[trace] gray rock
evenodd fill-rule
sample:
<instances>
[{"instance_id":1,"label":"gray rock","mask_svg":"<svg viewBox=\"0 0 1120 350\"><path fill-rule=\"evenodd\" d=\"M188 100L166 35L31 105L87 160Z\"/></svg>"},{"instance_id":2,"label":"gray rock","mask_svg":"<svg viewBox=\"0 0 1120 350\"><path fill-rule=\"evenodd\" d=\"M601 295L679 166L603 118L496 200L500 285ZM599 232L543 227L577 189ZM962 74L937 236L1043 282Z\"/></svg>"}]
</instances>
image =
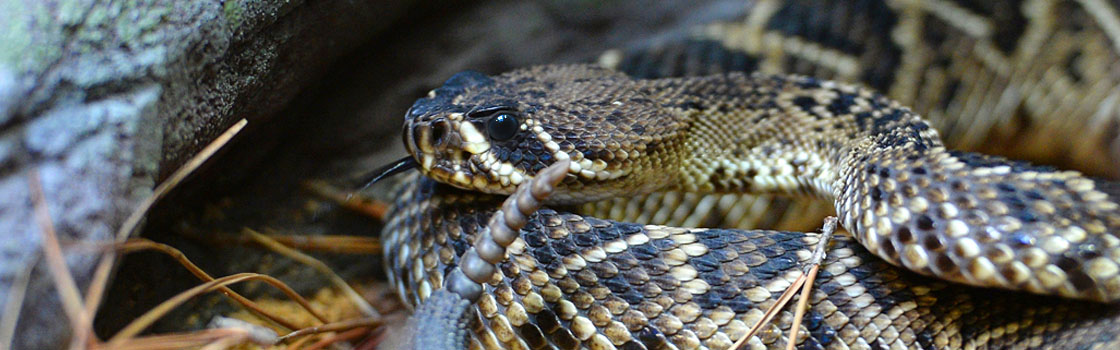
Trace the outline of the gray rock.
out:
<instances>
[{"instance_id":1,"label":"gray rock","mask_svg":"<svg viewBox=\"0 0 1120 350\"><path fill-rule=\"evenodd\" d=\"M0 292L0 305L7 302L12 279L38 257L40 230L33 220L27 177L34 171L40 177L52 219L63 241L104 242L110 240L122 222L154 185L238 119L247 117L252 125L268 119L340 54L348 51L397 17L410 1L290 1L280 2L245 0L209 1L150 0L106 2L87 0L0 0L0 85L0 213ZM68 323L59 311L53 286L43 268L37 268L24 301L14 348L54 349L67 345ZM81 289L85 290L96 256L67 251L67 260Z\"/></svg>"}]
</instances>

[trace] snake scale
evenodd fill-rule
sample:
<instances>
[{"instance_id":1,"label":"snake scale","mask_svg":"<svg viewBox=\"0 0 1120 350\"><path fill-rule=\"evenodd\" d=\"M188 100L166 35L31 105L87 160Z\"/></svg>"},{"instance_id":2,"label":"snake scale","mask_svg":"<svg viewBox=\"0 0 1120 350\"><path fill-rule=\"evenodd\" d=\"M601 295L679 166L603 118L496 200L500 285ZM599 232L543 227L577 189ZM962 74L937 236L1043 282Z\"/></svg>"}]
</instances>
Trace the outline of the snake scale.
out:
<instances>
[{"instance_id":1,"label":"snake scale","mask_svg":"<svg viewBox=\"0 0 1120 350\"><path fill-rule=\"evenodd\" d=\"M412 106L406 117L404 140L414 163L426 177L414 177L403 184L383 235L390 279L408 302L418 305L446 284L471 279L485 284L471 294L476 306L454 325L469 325L471 336L455 333L473 348L729 348L801 273L821 236L805 232L690 228L610 221L579 214L603 209L582 203L626 197L614 205L650 202L649 192L701 193L793 193L828 199L851 236L833 238L813 292L804 328L792 338L803 348L1116 348L1120 342L1120 308L1110 303L1120 299L1120 193L1115 185L1076 174L985 155L946 150L936 129L901 103L859 86L799 76L732 73L682 78L643 79L594 65L532 67L492 77L472 72L458 74ZM900 78L912 58L899 53L881 66L845 67L841 55L817 62L836 69L837 80L851 74L873 87L906 97ZM956 3L859 2L834 17L889 16L898 23L918 16L930 21L950 10L969 11ZM511 198L495 216L503 198L556 162L567 166L548 196L533 195L550 206L540 210ZM757 29L784 14L807 14L815 3L757 3L744 27ZM753 348L779 348L788 342L791 314L784 313L746 344ZM1027 42L1029 29L1010 39L1004 27L987 27L992 31L972 45L1007 51L1007 41ZM870 37L851 43L874 59L890 48ZM1019 105L1011 114L1021 122L1038 110ZM618 66L629 54L604 55L604 66ZM1045 0L996 10L1036 10ZM757 70L776 61L797 65L797 58L755 61ZM493 238L509 252L475 245ZM779 28L785 34L804 35L803 28ZM871 27L852 26L853 35L878 29ZM481 260L496 260L496 270L482 268ZM809 42L787 52L806 54ZM419 314L440 314L425 304ZM963 65L950 59L943 69ZM678 66L696 72L696 63ZM916 91L910 101L920 106Z\"/></svg>"}]
</instances>

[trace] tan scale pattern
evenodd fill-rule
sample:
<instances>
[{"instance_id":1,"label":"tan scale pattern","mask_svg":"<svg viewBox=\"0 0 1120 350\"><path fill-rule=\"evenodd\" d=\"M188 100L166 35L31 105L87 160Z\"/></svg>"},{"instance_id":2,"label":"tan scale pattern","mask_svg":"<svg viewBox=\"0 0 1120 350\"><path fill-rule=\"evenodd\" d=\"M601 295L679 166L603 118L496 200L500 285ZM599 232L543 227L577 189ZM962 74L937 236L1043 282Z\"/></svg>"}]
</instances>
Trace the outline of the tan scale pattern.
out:
<instances>
[{"instance_id":1,"label":"tan scale pattern","mask_svg":"<svg viewBox=\"0 0 1120 350\"><path fill-rule=\"evenodd\" d=\"M1021 1L952 1L948 0L831 2L818 0L760 0L742 20L711 23L695 29L693 39L718 41L723 47L758 58L757 70L769 74L792 73L871 85L930 119L953 148L984 152L1077 168L1098 175L1119 177L1120 141L1116 133L1120 123L1120 107L1116 87L1120 86L1120 34L1110 28L1120 28L1120 3L1101 1L1041 0ZM623 69L628 55L649 55L645 52L626 53L611 52L602 61ZM866 73L884 66L894 70L889 80L871 81ZM838 47L836 42L820 41L819 37L841 37L863 44L855 49ZM811 18L828 22L815 26L790 26L787 22ZM892 65L885 52L892 46L898 48L898 62ZM678 67L657 67L672 74L698 74L687 69L677 72ZM719 64L706 64L690 70L718 70ZM869 28L870 23L883 23L891 28ZM678 61L705 59L687 56ZM780 29L790 27L801 29L795 32ZM1084 142L1063 142L1074 137Z\"/></svg>"},{"instance_id":2,"label":"tan scale pattern","mask_svg":"<svg viewBox=\"0 0 1120 350\"><path fill-rule=\"evenodd\" d=\"M569 174L549 201L555 204L578 204L609 197L637 195L664 190L700 193L789 193L810 194L832 200L844 227L873 252L888 261L920 273L967 284L1102 301L1120 300L1120 206L1088 179L1075 172L1062 172L980 155L947 152L938 135L923 119L898 103L864 88L811 78L734 74L639 81L593 65L540 66L490 77L475 73L467 79L455 78L412 107L405 126L408 148L421 163L421 172L458 187L492 193L510 193L513 174L529 176L555 159L572 159ZM522 131L508 140L492 140L483 126L488 120L495 109L518 117ZM460 130L482 133L471 137Z\"/></svg>"},{"instance_id":3,"label":"tan scale pattern","mask_svg":"<svg viewBox=\"0 0 1120 350\"><path fill-rule=\"evenodd\" d=\"M1120 35L1110 28L1120 28L1120 5L1103 1L1042 0L1026 1L872 1L756 0L744 18L699 25L686 40L659 41L632 49L608 51L601 56L599 64L649 78L704 75L733 71L797 74L868 85L914 109L940 131L949 148L1009 156L1084 171L1095 176L1120 177ZM697 226L809 230L833 210L829 201L779 198L772 195L705 195L670 193L664 201L661 193L590 204L580 211L593 216L624 221L693 227ZM705 207L700 204L718 199L727 205ZM640 213L619 208L661 208ZM683 214L654 216L654 211ZM874 75L877 70L892 73Z\"/></svg>"},{"instance_id":4,"label":"tan scale pattern","mask_svg":"<svg viewBox=\"0 0 1120 350\"><path fill-rule=\"evenodd\" d=\"M746 21L715 24L697 32L696 38L718 40L725 46L765 59L757 68L766 72L795 72L870 84L924 113L946 136L946 143L956 148L975 149L1064 164L1104 175L1115 169L1117 104L1116 89L1117 36L1107 30L1116 27L1115 5L1099 1L1065 1L989 2L998 8L1026 13L1026 29L1015 39L1013 51L999 46L997 29L1006 25L1001 19L960 4L969 1L883 1L892 11L875 15L897 16L893 29L870 32L846 27L871 42L879 35L902 46L903 63L896 67L883 62L876 46L863 47L864 52L844 52L804 35L777 31L769 26L791 20L784 10L806 8L845 14L855 24L869 16L864 6L837 12L849 2L773 1L758 1ZM936 253L951 260L980 255L959 271L938 271L984 285L985 281L1037 291L1041 288L1068 295L1073 287L1069 276L1055 262L1053 253L1092 236L1079 231L1034 227L1047 235L1046 242L1022 250L990 242L991 234L957 241L951 250L910 245L897 250L894 243L917 239L878 233L892 231L875 227L886 221L905 222L903 210L877 215L876 203L849 202L865 213L856 223L873 229L858 237L879 247L874 251L908 267L938 269ZM819 203L792 202L767 196L684 194L670 191L588 207L600 216L656 223L716 225L806 227L801 210L806 207L830 210ZM937 210L937 234L952 237L962 231L960 223L977 224L964 218L971 196L991 197L991 189L978 189L964 196L936 188L928 191L898 184L904 179L875 179L875 175L860 175L863 180L930 196L909 205ZM1105 284L1105 290L1115 290L1114 252L1083 261L1085 274ZM895 70L895 74L879 84L863 75L881 65ZM1038 213L1060 212L1064 206L1036 200L1026 205ZM1094 189L1077 193L1108 207L1107 195ZM948 332L935 332L938 343L958 348L968 344L943 340ZM1107 220L1089 221L1086 227L1108 229L1116 223ZM1017 344L1035 347L1051 344L1034 336ZM612 52L604 56L604 63L618 64L622 55ZM1007 331L999 326L981 337L998 338ZM673 73L674 66L663 74L697 74L692 67ZM942 33L949 41L929 40L928 33ZM1098 335L1101 328L1087 327L1082 336ZM953 321L973 309L954 309ZM419 286L422 295L441 278L432 277L434 283ZM1088 342L1098 348L1109 348L1106 341ZM1006 326L1015 339L1020 325ZM641 310L646 315L658 310L648 305ZM614 149L617 159L631 155ZM444 261L455 258L452 253L440 254ZM955 211L958 219L940 217ZM1012 253L1016 260L1000 265ZM1014 227L1015 222L1002 222L1003 227ZM1031 276L1037 280L1023 281L1020 276ZM995 207L994 212L1010 209Z\"/></svg>"},{"instance_id":5,"label":"tan scale pattern","mask_svg":"<svg viewBox=\"0 0 1120 350\"><path fill-rule=\"evenodd\" d=\"M679 228L619 223L547 210L534 214L522 237L511 247L509 260L502 264L479 301L472 349L726 349L762 317L762 313L801 274L800 265L807 261L818 236L810 233ZM886 264L848 238L835 238L811 297L806 323L796 338L802 349L911 349L1074 348L1107 349L1119 346L1120 309L1115 306L954 285L924 277ZM426 252L443 249L464 250L502 198L463 192L417 177L404 185L387 231L387 246L416 248L386 250L391 279L411 304L423 301L417 285L439 279L456 260L416 270ZM747 344L750 349L781 349L787 343L792 314L786 310ZM466 233L453 239L451 231Z\"/></svg>"}]
</instances>

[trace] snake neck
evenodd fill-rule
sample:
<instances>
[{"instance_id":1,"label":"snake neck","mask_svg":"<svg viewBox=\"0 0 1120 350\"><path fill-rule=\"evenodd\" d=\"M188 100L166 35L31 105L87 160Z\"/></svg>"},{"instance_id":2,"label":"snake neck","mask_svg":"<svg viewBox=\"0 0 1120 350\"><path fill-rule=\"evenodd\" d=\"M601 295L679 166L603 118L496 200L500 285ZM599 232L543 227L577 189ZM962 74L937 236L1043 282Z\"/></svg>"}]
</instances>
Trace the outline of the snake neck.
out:
<instances>
[{"instance_id":1,"label":"snake neck","mask_svg":"<svg viewBox=\"0 0 1120 350\"><path fill-rule=\"evenodd\" d=\"M668 79L649 81L646 88L658 100L675 102L665 108L684 122L678 140L684 150L674 182L667 185L674 190L714 193L777 193L814 196L832 200L840 195L845 184L842 176L847 169L860 166L857 162L860 155L903 149L928 149L942 146L935 131L916 115L892 100L866 89L851 85L800 77L729 74L698 78Z\"/></svg>"},{"instance_id":2,"label":"snake neck","mask_svg":"<svg viewBox=\"0 0 1120 350\"><path fill-rule=\"evenodd\" d=\"M733 192L810 194L832 200L844 226L868 249L889 262L928 275L978 286L998 287L1101 301L1120 300L1120 207L1115 198L1096 189L1096 183L1075 172L1062 172L991 157L946 151L935 131L916 114L881 95L853 86L805 78L731 74L711 77L650 81L648 91L660 100L676 102L666 107L686 125L676 138L683 149L676 178L669 189L696 192L723 193Z\"/></svg>"}]
</instances>

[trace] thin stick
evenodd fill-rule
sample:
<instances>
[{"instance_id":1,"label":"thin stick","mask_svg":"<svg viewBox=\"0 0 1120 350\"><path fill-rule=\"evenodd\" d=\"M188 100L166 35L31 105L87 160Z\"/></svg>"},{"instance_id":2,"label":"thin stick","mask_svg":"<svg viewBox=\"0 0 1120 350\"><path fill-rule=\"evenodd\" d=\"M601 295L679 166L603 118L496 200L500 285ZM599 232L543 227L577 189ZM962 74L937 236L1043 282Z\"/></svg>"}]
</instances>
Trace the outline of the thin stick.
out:
<instances>
[{"instance_id":1,"label":"thin stick","mask_svg":"<svg viewBox=\"0 0 1120 350\"><path fill-rule=\"evenodd\" d=\"M825 259L827 251L827 247L838 226L838 218L830 216L825 218L823 226L821 230L821 235L815 248L812 256L809 261L814 264L819 265Z\"/></svg>"},{"instance_id":2,"label":"thin stick","mask_svg":"<svg viewBox=\"0 0 1120 350\"><path fill-rule=\"evenodd\" d=\"M793 350L796 344L800 326L807 308L808 300L812 291L812 287L826 252L827 244L836 228L837 220L835 217L827 217L825 222L820 239L811 258L811 267L809 271L796 309L787 344L786 350Z\"/></svg>"},{"instance_id":3,"label":"thin stick","mask_svg":"<svg viewBox=\"0 0 1120 350\"><path fill-rule=\"evenodd\" d=\"M215 279L191 261L179 250L173 247L163 244L140 238L133 238L117 246L120 253L129 253L142 250L154 250L165 254L173 258L182 266L198 278L204 282L209 282ZM220 286L218 290L234 301L240 304L252 312L277 324L289 330L295 330L301 327L293 323L260 307L259 305L225 286ZM308 311L315 315L315 310L308 309Z\"/></svg>"},{"instance_id":4,"label":"thin stick","mask_svg":"<svg viewBox=\"0 0 1120 350\"><path fill-rule=\"evenodd\" d=\"M299 338L292 342L287 345L287 349L305 349L305 344L315 339L315 336L309 336L307 337Z\"/></svg>"},{"instance_id":5,"label":"thin stick","mask_svg":"<svg viewBox=\"0 0 1120 350\"><path fill-rule=\"evenodd\" d=\"M243 343L248 339L242 338L220 338L198 349L201 350L220 350L227 349L235 345Z\"/></svg>"},{"instance_id":6,"label":"thin stick","mask_svg":"<svg viewBox=\"0 0 1120 350\"><path fill-rule=\"evenodd\" d=\"M740 349L745 342L756 334L764 325L768 324L779 311L787 305L794 295L804 284L807 277L805 274L802 274L788 287L778 299L775 304L768 308L762 319L761 319L742 337L730 348L733 349Z\"/></svg>"},{"instance_id":7,"label":"thin stick","mask_svg":"<svg viewBox=\"0 0 1120 350\"><path fill-rule=\"evenodd\" d=\"M798 304L796 307L794 319L791 327L789 339L787 345L786 350L793 350L797 342L797 335L806 310L810 292L811 292L813 283L819 269L819 264L814 264L810 269L808 276L802 289Z\"/></svg>"},{"instance_id":8,"label":"thin stick","mask_svg":"<svg viewBox=\"0 0 1120 350\"><path fill-rule=\"evenodd\" d=\"M171 189L175 187L207 161L223 147L238 133L242 130L247 123L247 119L241 119L220 135L181 166L164 181L157 186L149 197L145 198L126 220L117 233L117 240L122 241L133 233L140 221L157 201L163 198Z\"/></svg>"},{"instance_id":9,"label":"thin stick","mask_svg":"<svg viewBox=\"0 0 1120 350\"><path fill-rule=\"evenodd\" d=\"M347 296L366 316L379 318L382 316L369 304L344 280L339 276L327 265L321 261L303 253L278 243L267 236L248 228L243 228L243 232L251 238L269 249L311 267L327 276L329 280Z\"/></svg>"},{"instance_id":10,"label":"thin stick","mask_svg":"<svg viewBox=\"0 0 1120 350\"><path fill-rule=\"evenodd\" d=\"M763 317L742 337L732 345L731 349L739 349L765 325L768 324L779 311L786 306L796 292L803 289L810 278L810 273L815 280L815 270L824 258L827 245L837 225L837 221L835 217L830 217L825 219L824 227L822 229L822 234L809 261L812 265L807 273L803 273L784 291L775 304L768 308ZM796 331L796 325L801 322L796 320L794 324L791 328Z\"/></svg>"},{"instance_id":11,"label":"thin stick","mask_svg":"<svg viewBox=\"0 0 1120 350\"><path fill-rule=\"evenodd\" d=\"M126 341L145 329L157 320L176 307L197 296L234 283L251 280L259 280L267 283L277 288L282 292L298 302L307 302L301 297L297 295L292 289L282 282L270 276L256 273L240 273L226 276L197 286L180 293L158 305L139 317L123 328L109 340L109 346Z\"/></svg>"},{"instance_id":12,"label":"thin stick","mask_svg":"<svg viewBox=\"0 0 1120 350\"><path fill-rule=\"evenodd\" d=\"M384 221L388 210L388 204L378 200L364 198L352 192L348 193L341 191L334 187L322 181L307 181L302 184L303 189L309 191L314 195L331 201L347 209L362 213L381 221Z\"/></svg>"},{"instance_id":13,"label":"thin stick","mask_svg":"<svg viewBox=\"0 0 1120 350\"><path fill-rule=\"evenodd\" d=\"M286 246L305 252L325 252L335 254L381 254L382 246L380 240L375 237L352 236L346 235L326 235L302 236L283 234L275 234L271 231L267 236L271 239ZM206 236L184 230L184 236L217 244L236 244L257 243L253 238L243 235L224 235L220 237Z\"/></svg>"},{"instance_id":14,"label":"thin stick","mask_svg":"<svg viewBox=\"0 0 1120 350\"><path fill-rule=\"evenodd\" d=\"M305 348L305 350L315 350L320 349L332 344L353 339L365 335L369 330L361 328L356 328L336 334L321 340Z\"/></svg>"},{"instance_id":15,"label":"thin stick","mask_svg":"<svg viewBox=\"0 0 1120 350\"><path fill-rule=\"evenodd\" d=\"M28 176L28 184L34 208L35 217L40 227L42 251L64 309L69 319L73 333L70 349L85 347L85 343L91 321L90 314L86 313L81 295L77 286L67 265L58 240L44 195L38 172L32 169Z\"/></svg>"},{"instance_id":16,"label":"thin stick","mask_svg":"<svg viewBox=\"0 0 1120 350\"><path fill-rule=\"evenodd\" d=\"M177 187L179 183L214 155L248 124L246 119L240 119L229 128L211 142L198 153L177 169L134 209L116 233L116 242L122 242L134 234L140 223L154 204L161 199L172 189ZM95 270L85 297L86 310L89 315L95 315L101 303L116 256L112 253L105 253Z\"/></svg>"},{"instance_id":17,"label":"thin stick","mask_svg":"<svg viewBox=\"0 0 1120 350\"><path fill-rule=\"evenodd\" d=\"M208 329L187 333L165 334L134 338L121 343L103 347L93 347L92 350L169 350L199 347L224 339L252 340L247 331L239 328L218 328L216 329Z\"/></svg>"},{"instance_id":18,"label":"thin stick","mask_svg":"<svg viewBox=\"0 0 1120 350\"><path fill-rule=\"evenodd\" d=\"M37 253L15 278L9 288L8 296L5 302L3 313L0 317L0 348L10 349L14 348L14 335L15 329L18 323L20 313L30 280L31 273L41 257Z\"/></svg>"},{"instance_id":19,"label":"thin stick","mask_svg":"<svg viewBox=\"0 0 1120 350\"><path fill-rule=\"evenodd\" d=\"M382 324L381 318L368 317L366 318L354 319L301 329L282 336L278 340L282 342L288 339L300 336L323 333L326 332L343 331L363 327L376 327Z\"/></svg>"}]
</instances>

